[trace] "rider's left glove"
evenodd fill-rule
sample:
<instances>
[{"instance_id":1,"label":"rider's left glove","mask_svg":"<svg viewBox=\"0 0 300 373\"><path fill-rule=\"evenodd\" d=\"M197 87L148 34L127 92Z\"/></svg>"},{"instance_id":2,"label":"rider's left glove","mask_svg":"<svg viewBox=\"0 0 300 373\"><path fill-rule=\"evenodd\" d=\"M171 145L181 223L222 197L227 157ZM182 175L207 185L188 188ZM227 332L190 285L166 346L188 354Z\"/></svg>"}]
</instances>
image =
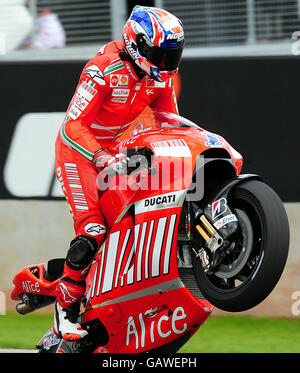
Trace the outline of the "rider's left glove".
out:
<instances>
[{"instance_id":1,"label":"rider's left glove","mask_svg":"<svg viewBox=\"0 0 300 373\"><path fill-rule=\"evenodd\" d=\"M105 149L99 149L94 155L93 159L93 163L98 172L102 172L105 176L106 175L110 176L118 174L121 176L125 175L127 172L127 166L129 159L124 153L120 153L113 155Z\"/></svg>"}]
</instances>

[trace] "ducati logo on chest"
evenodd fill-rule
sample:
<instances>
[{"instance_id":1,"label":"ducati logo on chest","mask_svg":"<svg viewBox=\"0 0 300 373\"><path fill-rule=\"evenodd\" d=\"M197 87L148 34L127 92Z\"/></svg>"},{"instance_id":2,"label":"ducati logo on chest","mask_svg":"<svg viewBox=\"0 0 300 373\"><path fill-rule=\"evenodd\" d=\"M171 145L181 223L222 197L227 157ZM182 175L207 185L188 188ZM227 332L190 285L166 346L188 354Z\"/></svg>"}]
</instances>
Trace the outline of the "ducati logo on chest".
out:
<instances>
[{"instance_id":1,"label":"ducati logo on chest","mask_svg":"<svg viewBox=\"0 0 300 373\"><path fill-rule=\"evenodd\" d=\"M159 82L152 79L147 78L146 85L146 87L155 88L153 87L158 88L165 88L166 86L166 82Z\"/></svg>"},{"instance_id":2,"label":"ducati logo on chest","mask_svg":"<svg viewBox=\"0 0 300 373\"><path fill-rule=\"evenodd\" d=\"M110 77L110 87L128 87L129 80L129 76L125 74L112 74Z\"/></svg>"}]
</instances>

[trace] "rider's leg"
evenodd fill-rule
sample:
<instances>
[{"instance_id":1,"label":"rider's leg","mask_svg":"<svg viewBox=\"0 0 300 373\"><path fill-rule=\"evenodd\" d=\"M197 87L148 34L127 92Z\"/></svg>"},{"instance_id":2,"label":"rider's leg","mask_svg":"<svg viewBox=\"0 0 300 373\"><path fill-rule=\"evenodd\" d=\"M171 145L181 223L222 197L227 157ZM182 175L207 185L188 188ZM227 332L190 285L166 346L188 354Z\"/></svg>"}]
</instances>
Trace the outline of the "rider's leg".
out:
<instances>
[{"instance_id":1,"label":"rider's leg","mask_svg":"<svg viewBox=\"0 0 300 373\"><path fill-rule=\"evenodd\" d=\"M70 207L74 222L75 236L70 245L67 255L62 277L57 288L57 301L55 305L55 311L53 329L57 335L65 339L74 340L84 336L88 333L81 328L77 321L81 300L85 291L85 281L92 261L97 250L104 240L105 232L105 222L99 207L99 195L96 182L97 174L92 164L78 153L67 147L58 139L56 145L56 174Z\"/></svg>"}]
</instances>

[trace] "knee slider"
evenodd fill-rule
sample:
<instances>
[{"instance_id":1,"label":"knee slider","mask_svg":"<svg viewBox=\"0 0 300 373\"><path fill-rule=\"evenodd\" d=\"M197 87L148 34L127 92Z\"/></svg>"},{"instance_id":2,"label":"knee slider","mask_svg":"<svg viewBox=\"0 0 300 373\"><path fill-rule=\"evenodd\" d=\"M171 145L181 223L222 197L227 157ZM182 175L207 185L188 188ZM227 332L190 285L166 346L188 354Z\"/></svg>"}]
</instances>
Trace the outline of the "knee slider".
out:
<instances>
[{"instance_id":1,"label":"knee slider","mask_svg":"<svg viewBox=\"0 0 300 373\"><path fill-rule=\"evenodd\" d=\"M91 262L96 252L97 248L97 241L92 237L81 235L71 242L70 248L68 251L66 259L66 263L69 268L76 271L81 270L87 267Z\"/></svg>"}]
</instances>

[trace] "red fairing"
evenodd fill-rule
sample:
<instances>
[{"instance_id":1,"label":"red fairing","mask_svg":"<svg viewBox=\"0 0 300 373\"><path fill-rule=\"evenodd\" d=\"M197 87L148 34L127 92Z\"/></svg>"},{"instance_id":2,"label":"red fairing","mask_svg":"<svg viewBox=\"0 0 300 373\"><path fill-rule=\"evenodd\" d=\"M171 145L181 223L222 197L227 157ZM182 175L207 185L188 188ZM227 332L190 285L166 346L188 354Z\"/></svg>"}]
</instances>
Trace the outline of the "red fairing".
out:
<instances>
[{"instance_id":1,"label":"red fairing","mask_svg":"<svg viewBox=\"0 0 300 373\"><path fill-rule=\"evenodd\" d=\"M20 270L13 279L13 283L15 286L11 294L11 299L15 300L19 300L24 293L40 295L56 296L56 287L58 283L58 280L54 281L48 281L44 279L45 271L45 263L40 264L28 266Z\"/></svg>"},{"instance_id":2,"label":"red fairing","mask_svg":"<svg viewBox=\"0 0 300 373\"><path fill-rule=\"evenodd\" d=\"M207 318L214 308L208 301L194 297L184 286L179 277L177 266L177 252L176 248L178 223L181 209L179 207L160 211L137 214L134 229L131 225L124 226L123 222L117 223L93 265L89 278L88 304L87 311L84 316L84 322L99 317L105 325L110 335L109 345L113 352L140 352L155 348L170 342L187 333L194 333Z\"/></svg>"}]
</instances>

